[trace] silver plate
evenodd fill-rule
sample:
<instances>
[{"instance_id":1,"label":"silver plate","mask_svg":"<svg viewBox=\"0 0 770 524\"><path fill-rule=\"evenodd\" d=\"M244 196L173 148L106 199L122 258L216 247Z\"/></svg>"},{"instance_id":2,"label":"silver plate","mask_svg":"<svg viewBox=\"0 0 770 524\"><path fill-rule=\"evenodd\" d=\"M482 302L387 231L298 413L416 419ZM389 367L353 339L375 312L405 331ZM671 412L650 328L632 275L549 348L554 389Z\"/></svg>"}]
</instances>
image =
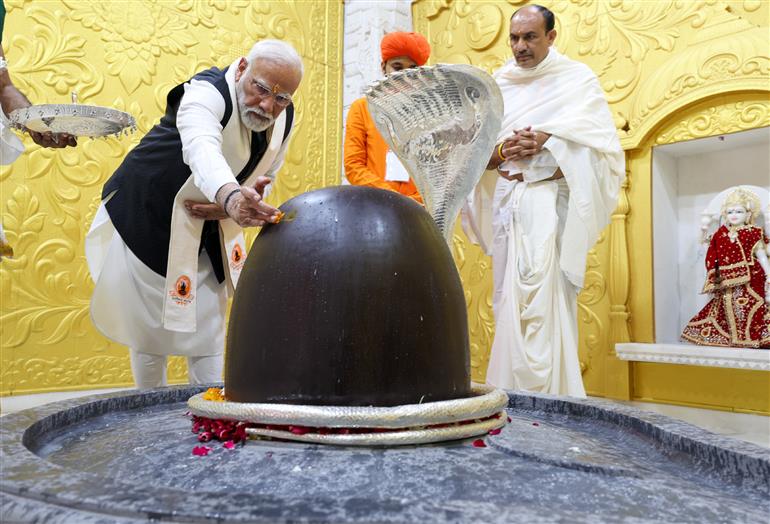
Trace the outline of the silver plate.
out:
<instances>
[{"instance_id":1,"label":"silver plate","mask_svg":"<svg viewBox=\"0 0 770 524\"><path fill-rule=\"evenodd\" d=\"M188 408L192 414L206 418L236 420L254 423L336 428L409 428L420 426L451 423L473 419L480 419L494 415L506 407L508 402L508 396L504 391L486 386L474 385L472 389L472 395L468 398L389 407L324 406L262 403L247 403L224 401L210 401L202 398L203 392L188 399Z\"/></svg>"},{"instance_id":2,"label":"silver plate","mask_svg":"<svg viewBox=\"0 0 770 524\"><path fill-rule=\"evenodd\" d=\"M42 104L14 110L9 116L10 126L23 131L32 131L44 133L65 133L75 136L95 137L118 136L123 132L127 133L136 131L136 122L133 116L125 112L106 107L75 104Z\"/></svg>"}]
</instances>

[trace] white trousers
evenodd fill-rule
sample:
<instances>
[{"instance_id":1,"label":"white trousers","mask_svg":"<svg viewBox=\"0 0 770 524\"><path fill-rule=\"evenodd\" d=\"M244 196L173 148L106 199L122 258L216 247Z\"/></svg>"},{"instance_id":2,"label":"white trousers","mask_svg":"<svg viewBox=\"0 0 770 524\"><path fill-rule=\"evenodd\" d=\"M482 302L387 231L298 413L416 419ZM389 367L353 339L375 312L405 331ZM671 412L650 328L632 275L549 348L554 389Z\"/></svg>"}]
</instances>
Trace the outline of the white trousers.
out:
<instances>
[{"instance_id":1,"label":"white trousers","mask_svg":"<svg viewBox=\"0 0 770 524\"><path fill-rule=\"evenodd\" d=\"M167 385L167 356L140 352L131 348L130 353L131 370L138 389L151 389ZM205 384L215 382L221 382L224 362L223 355L192 356L187 357L189 384Z\"/></svg>"}]
</instances>

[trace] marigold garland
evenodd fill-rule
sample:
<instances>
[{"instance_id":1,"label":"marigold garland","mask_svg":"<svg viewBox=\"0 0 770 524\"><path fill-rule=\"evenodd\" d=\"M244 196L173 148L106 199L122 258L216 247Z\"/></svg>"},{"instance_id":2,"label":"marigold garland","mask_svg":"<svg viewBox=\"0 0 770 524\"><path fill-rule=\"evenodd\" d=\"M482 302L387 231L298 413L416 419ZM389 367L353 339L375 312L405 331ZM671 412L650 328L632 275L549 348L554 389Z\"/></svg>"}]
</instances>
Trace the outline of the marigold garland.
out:
<instances>
[{"instance_id":1,"label":"marigold garland","mask_svg":"<svg viewBox=\"0 0 770 524\"><path fill-rule=\"evenodd\" d=\"M224 393L224 388L210 388L205 392L203 393L202 397L204 400L221 402L226 400Z\"/></svg>"}]
</instances>

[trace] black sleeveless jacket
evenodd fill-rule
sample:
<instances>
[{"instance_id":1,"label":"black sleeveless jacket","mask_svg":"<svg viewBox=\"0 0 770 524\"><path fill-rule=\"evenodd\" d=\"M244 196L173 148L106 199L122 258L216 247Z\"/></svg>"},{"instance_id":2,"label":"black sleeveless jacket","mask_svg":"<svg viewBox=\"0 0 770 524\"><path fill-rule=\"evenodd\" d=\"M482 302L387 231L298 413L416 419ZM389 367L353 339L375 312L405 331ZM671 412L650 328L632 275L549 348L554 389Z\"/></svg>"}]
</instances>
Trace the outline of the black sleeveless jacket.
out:
<instances>
[{"instance_id":1,"label":"black sleeveless jacket","mask_svg":"<svg viewBox=\"0 0 770 524\"><path fill-rule=\"evenodd\" d=\"M106 207L112 223L132 253L156 273L162 276L166 275L170 237L170 229L174 198L179 190L191 174L191 168L183 161L181 140L176 124L176 116L184 90L184 83L172 89L168 94L166 113L129 154L104 186L102 193L103 199L115 192ZM224 268L221 254L218 221L205 221L199 251L205 248L219 283L224 281ZM207 81L217 88L225 102L225 113L221 123L223 130L232 116L233 106L225 76L227 69L210 68L195 75L193 79ZM253 171L267 149L267 131L251 133L251 156L243 169L235 178L242 184ZM294 108L292 104L285 109L287 120L283 140L287 139L292 128Z\"/></svg>"}]
</instances>

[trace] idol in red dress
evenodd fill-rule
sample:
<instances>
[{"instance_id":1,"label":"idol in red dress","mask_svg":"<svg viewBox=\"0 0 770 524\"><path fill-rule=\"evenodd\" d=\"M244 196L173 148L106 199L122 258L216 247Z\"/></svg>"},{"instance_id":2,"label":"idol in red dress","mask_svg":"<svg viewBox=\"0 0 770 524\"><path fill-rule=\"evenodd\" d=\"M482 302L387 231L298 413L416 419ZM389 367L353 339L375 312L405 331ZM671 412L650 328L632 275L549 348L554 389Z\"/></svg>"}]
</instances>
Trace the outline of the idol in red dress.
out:
<instances>
[{"instance_id":1,"label":"idol in red dress","mask_svg":"<svg viewBox=\"0 0 770 524\"><path fill-rule=\"evenodd\" d=\"M700 345L770 349L770 292L769 288L770 268L766 251L769 240L761 227L753 225L753 216L759 211L759 199L751 192L744 189L737 189L728 195L722 209L724 224L720 226L711 239L706 258L707 279L702 292L712 294L711 300L684 328L681 339Z\"/></svg>"}]
</instances>

